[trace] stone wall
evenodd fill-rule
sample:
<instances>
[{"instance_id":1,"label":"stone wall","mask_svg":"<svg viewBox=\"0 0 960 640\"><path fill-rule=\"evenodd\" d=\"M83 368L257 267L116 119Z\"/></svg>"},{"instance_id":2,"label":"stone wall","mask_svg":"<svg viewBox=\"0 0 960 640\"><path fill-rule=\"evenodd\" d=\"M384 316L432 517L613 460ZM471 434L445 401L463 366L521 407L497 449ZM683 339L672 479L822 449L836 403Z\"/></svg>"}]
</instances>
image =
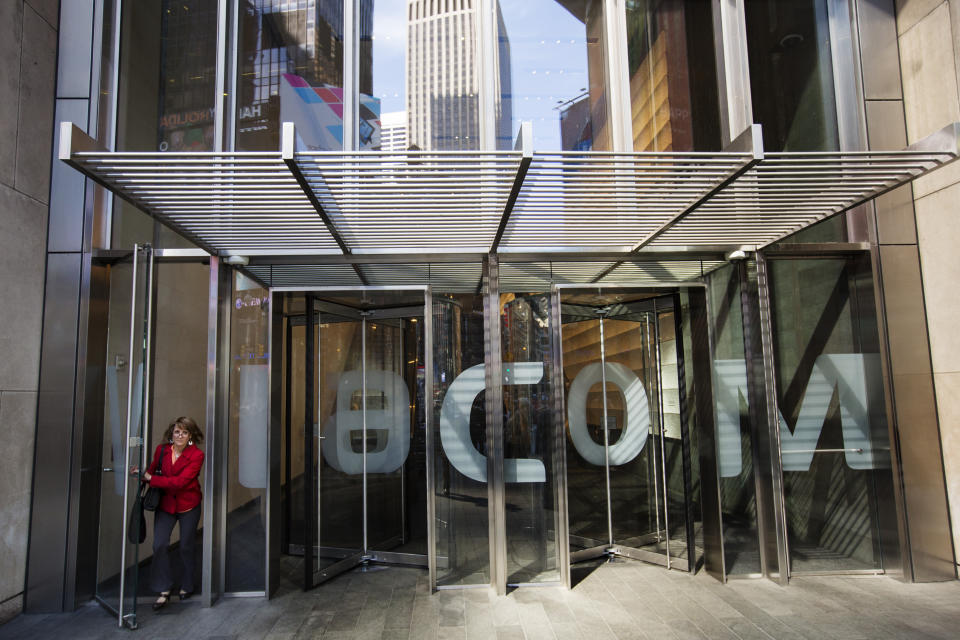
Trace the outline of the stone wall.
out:
<instances>
[{"instance_id":1,"label":"stone wall","mask_svg":"<svg viewBox=\"0 0 960 640\"><path fill-rule=\"evenodd\" d=\"M0 431L4 438L0 478L0 624L22 610L29 519L40 353L50 168L53 124L59 2L55 0L3 0L0 4L0 182L0 376Z\"/></svg>"},{"instance_id":2,"label":"stone wall","mask_svg":"<svg viewBox=\"0 0 960 640\"><path fill-rule=\"evenodd\" d=\"M960 307L957 285L960 280L960 167L958 162L914 183L914 192L917 229L934 380L952 523L955 555L960 547L960 333L956 328ZM960 119L960 0L897 0L897 29L900 52L907 139L912 143Z\"/></svg>"}]
</instances>

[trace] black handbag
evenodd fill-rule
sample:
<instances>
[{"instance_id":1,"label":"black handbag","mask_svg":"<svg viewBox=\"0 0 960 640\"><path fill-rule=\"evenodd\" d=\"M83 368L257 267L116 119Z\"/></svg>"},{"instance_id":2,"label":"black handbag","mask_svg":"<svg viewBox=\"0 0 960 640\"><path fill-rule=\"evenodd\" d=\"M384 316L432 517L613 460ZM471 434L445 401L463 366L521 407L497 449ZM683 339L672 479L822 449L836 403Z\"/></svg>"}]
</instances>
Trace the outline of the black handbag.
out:
<instances>
[{"instance_id":1,"label":"black handbag","mask_svg":"<svg viewBox=\"0 0 960 640\"><path fill-rule=\"evenodd\" d=\"M146 538L146 522L144 514L143 498L145 486L141 483L140 489L138 490L133 507L131 511L127 531L127 537L129 542L133 544L139 544L144 542Z\"/></svg>"},{"instance_id":2,"label":"black handbag","mask_svg":"<svg viewBox=\"0 0 960 640\"><path fill-rule=\"evenodd\" d=\"M147 488L145 492L141 490L142 500L142 509L149 511L155 511L159 506L162 494L162 490L156 487L151 487L148 483L143 483ZM163 448L161 451L160 463L153 475L162 476L162 460L164 453Z\"/></svg>"}]
</instances>

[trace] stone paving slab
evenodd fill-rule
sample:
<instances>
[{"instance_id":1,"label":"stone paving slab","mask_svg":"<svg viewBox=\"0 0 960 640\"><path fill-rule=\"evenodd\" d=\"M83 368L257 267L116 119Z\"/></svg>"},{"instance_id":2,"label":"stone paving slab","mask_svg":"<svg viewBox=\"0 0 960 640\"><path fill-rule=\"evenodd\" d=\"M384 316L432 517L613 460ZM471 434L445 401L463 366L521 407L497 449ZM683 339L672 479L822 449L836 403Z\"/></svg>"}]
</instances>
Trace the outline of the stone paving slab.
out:
<instances>
[{"instance_id":1,"label":"stone paving slab","mask_svg":"<svg viewBox=\"0 0 960 640\"><path fill-rule=\"evenodd\" d=\"M485 589L445 590L433 595L427 593L425 571L397 566L375 571L355 570L306 593L287 582L276 599L225 598L211 608L203 608L198 601L174 602L155 614L147 601L140 605L139 630L117 629L115 620L94 602L67 614L20 615L0 628L0 639L64 638L73 639L127 638L191 640L304 639L396 640L495 639L539 640L704 639L751 640L840 638L845 639L960 638L960 582L908 585L887 577L797 577L785 588L766 580L734 580L723 586L705 573L693 576L633 561L599 564L571 590L552 587L516 589L502 598Z\"/></svg>"}]
</instances>

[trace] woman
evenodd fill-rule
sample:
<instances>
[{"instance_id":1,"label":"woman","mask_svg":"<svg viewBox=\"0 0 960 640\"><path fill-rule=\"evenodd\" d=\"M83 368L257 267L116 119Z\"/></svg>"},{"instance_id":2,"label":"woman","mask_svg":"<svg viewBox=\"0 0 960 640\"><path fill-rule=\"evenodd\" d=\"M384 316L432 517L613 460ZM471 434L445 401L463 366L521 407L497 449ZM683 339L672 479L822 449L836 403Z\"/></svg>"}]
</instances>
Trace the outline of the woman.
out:
<instances>
[{"instance_id":1,"label":"woman","mask_svg":"<svg viewBox=\"0 0 960 640\"><path fill-rule=\"evenodd\" d=\"M168 551L172 531L175 524L180 522L180 554L183 564L183 569L179 594L181 600L189 598L194 592L195 539L200 518L202 497L198 476L204 460L204 453L195 445L203 441L203 435L195 421L188 417L179 417L169 425L147 471L142 474L141 480L162 491L162 496L154 520L153 557L151 575L152 588L161 594L153 605L154 611L162 608L169 600L173 582Z\"/></svg>"}]
</instances>

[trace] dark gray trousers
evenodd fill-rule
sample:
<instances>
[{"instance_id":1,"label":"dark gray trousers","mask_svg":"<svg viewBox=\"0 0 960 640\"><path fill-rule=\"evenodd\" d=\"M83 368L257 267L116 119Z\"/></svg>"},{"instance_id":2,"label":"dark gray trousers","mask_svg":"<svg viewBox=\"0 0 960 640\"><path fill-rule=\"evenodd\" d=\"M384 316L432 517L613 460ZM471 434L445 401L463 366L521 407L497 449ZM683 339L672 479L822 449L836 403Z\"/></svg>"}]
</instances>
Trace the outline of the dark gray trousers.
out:
<instances>
[{"instance_id":1,"label":"dark gray trousers","mask_svg":"<svg viewBox=\"0 0 960 640\"><path fill-rule=\"evenodd\" d=\"M158 509L154 513L153 558L151 564L151 588L157 592L170 591L173 585L169 547L171 534L175 524L180 521L180 536L179 549L183 567L179 589L189 592L194 592L195 541L202 508L199 505L190 511L176 514L170 514Z\"/></svg>"}]
</instances>

